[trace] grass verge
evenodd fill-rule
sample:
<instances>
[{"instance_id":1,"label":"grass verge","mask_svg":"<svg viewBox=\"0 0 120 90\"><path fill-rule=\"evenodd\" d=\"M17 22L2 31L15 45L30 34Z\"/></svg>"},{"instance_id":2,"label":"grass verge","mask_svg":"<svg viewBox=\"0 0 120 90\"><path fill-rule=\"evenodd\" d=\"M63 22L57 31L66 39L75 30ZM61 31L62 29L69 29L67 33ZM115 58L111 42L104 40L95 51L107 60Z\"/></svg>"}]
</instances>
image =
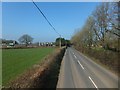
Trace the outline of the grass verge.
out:
<instances>
[{"instance_id":1,"label":"grass verge","mask_svg":"<svg viewBox=\"0 0 120 90\"><path fill-rule=\"evenodd\" d=\"M92 49L84 48L84 50L82 50L83 55L84 54L89 57L97 63L101 65L114 73L119 76L120 76L120 72L119 67L120 69L119 58L119 52L114 52L109 50L101 49L94 49L90 48ZM81 49L76 48L78 49L77 50L81 52Z\"/></svg>"}]
</instances>

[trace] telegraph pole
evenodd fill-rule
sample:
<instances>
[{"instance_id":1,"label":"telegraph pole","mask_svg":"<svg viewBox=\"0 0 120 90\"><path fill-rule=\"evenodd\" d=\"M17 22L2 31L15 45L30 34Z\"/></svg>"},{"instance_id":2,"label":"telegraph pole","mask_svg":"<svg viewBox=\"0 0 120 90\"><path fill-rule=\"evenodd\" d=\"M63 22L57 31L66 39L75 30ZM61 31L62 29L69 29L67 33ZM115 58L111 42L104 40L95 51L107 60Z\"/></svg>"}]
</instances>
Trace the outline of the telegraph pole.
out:
<instances>
[{"instance_id":1,"label":"telegraph pole","mask_svg":"<svg viewBox=\"0 0 120 90\"><path fill-rule=\"evenodd\" d=\"M60 34L59 44L60 50L61 48L61 36Z\"/></svg>"}]
</instances>

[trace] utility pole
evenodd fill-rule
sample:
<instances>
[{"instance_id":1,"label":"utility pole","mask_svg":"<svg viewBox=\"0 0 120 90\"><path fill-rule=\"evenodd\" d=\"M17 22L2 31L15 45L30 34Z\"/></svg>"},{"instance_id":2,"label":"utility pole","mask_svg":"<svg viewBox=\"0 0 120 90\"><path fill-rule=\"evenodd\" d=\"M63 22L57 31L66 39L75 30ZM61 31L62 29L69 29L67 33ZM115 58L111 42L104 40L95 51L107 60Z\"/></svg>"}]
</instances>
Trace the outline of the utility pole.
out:
<instances>
[{"instance_id":1,"label":"utility pole","mask_svg":"<svg viewBox=\"0 0 120 90\"><path fill-rule=\"evenodd\" d=\"M60 50L61 48L61 36L60 34L59 44Z\"/></svg>"}]
</instances>

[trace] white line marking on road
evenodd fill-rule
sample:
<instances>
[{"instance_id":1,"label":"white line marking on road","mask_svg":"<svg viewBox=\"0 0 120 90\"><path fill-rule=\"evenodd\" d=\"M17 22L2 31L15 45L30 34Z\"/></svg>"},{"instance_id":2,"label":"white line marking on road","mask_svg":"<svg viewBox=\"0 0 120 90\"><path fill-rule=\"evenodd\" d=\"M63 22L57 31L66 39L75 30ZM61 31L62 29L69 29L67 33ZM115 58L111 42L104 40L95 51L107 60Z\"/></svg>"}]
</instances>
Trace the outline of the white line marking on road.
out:
<instances>
[{"instance_id":1,"label":"white line marking on road","mask_svg":"<svg viewBox=\"0 0 120 90\"><path fill-rule=\"evenodd\" d=\"M65 51L65 55L66 57L66 53Z\"/></svg>"},{"instance_id":2,"label":"white line marking on road","mask_svg":"<svg viewBox=\"0 0 120 90\"><path fill-rule=\"evenodd\" d=\"M74 53L73 54L74 56Z\"/></svg>"},{"instance_id":3,"label":"white line marking on road","mask_svg":"<svg viewBox=\"0 0 120 90\"><path fill-rule=\"evenodd\" d=\"M95 87L96 89L97 87L97 90L98 90L98 88L97 86L91 78L89 75L89 78Z\"/></svg>"},{"instance_id":4,"label":"white line marking on road","mask_svg":"<svg viewBox=\"0 0 120 90\"><path fill-rule=\"evenodd\" d=\"M78 62L82 68L83 70L84 68L78 59Z\"/></svg>"},{"instance_id":5,"label":"white line marking on road","mask_svg":"<svg viewBox=\"0 0 120 90\"><path fill-rule=\"evenodd\" d=\"M74 55L74 56L76 59L78 58Z\"/></svg>"},{"instance_id":6,"label":"white line marking on road","mask_svg":"<svg viewBox=\"0 0 120 90\"><path fill-rule=\"evenodd\" d=\"M66 56L67 51L66 49L65 56Z\"/></svg>"}]
</instances>

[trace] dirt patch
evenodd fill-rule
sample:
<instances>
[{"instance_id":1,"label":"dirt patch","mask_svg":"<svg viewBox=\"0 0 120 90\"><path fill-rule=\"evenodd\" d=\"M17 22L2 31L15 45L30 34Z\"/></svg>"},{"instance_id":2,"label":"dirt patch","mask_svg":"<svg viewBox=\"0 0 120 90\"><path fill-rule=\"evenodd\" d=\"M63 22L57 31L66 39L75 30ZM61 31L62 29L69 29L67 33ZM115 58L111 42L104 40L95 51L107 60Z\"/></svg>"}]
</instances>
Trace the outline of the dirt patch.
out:
<instances>
[{"instance_id":1,"label":"dirt patch","mask_svg":"<svg viewBox=\"0 0 120 90\"><path fill-rule=\"evenodd\" d=\"M65 50L64 48L62 49L56 49L55 52L54 52L43 59L46 59L41 61L44 61L40 64L35 65L30 69L28 70L23 74L18 77L13 81L10 82L7 88L15 88L13 89L17 88L15 89L22 88L56 88L57 83L58 79L59 71L61 63Z\"/></svg>"}]
</instances>

